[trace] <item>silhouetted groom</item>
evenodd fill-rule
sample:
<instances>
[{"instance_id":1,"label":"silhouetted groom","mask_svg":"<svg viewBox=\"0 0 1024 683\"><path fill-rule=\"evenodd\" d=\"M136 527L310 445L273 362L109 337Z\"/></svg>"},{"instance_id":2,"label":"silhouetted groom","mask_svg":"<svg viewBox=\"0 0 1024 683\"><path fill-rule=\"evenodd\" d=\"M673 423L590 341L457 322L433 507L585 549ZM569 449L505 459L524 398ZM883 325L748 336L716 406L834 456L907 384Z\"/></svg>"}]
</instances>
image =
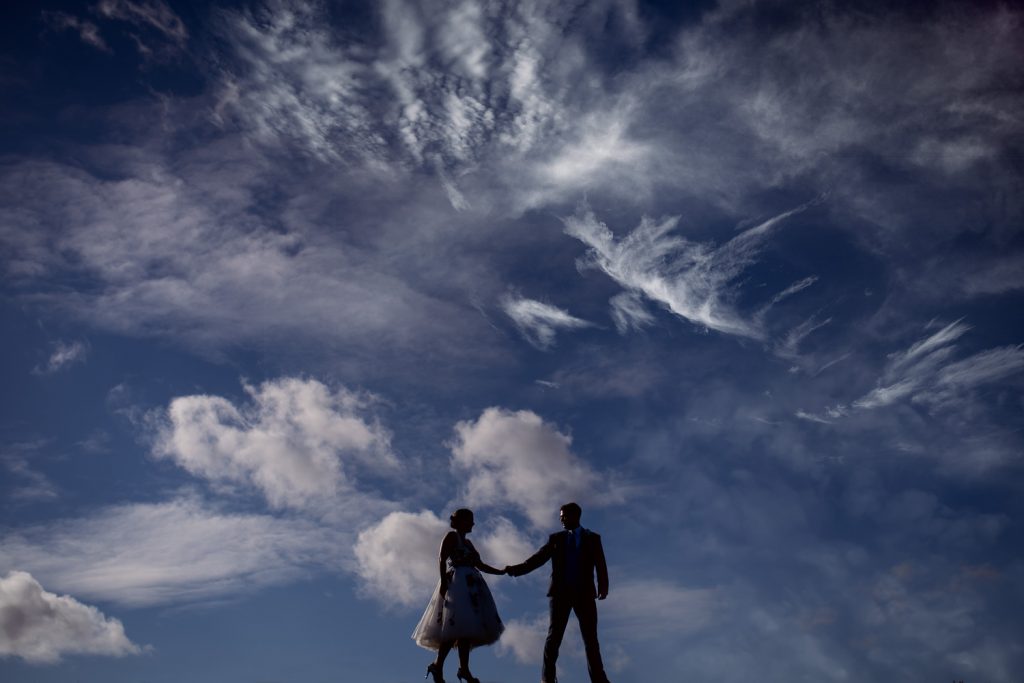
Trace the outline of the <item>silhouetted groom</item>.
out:
<instances>
[{"instance_id":1,"label":"silhouetted groom","mask_svg":"<svg viewBox=\"0 0 1024 683\"><path fill-rule=\"evenodd\" d=\"M575 611L578 620L585 649L591 683L609 683L603 667L597 635L597 612L595 598L604 600L608 593L608 573L600 536L580 526L581 508L577 503L567 503L561 507L560 518L565 531L552 534L541 549L523 563L505 567L509 576L520 576L538 568L550 559L552 563L551 583L547 594L550 599L550 623L543 654L542 683L556 683L556 662L570 611ZM595 593L594 578L595 570L597 577L597 589Z\"/></svg>"}]
</instances>

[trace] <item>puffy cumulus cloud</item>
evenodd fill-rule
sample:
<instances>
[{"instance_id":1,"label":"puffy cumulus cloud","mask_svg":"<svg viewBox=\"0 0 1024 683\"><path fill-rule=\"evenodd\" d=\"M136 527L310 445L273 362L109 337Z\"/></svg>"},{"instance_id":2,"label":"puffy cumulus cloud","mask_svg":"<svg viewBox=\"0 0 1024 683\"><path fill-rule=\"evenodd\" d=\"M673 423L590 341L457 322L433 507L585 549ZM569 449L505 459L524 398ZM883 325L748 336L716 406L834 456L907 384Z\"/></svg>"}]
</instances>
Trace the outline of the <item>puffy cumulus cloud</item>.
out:
<instances>
[{"instance_id":1,"label":"puffy cumulus cloud","mask_svg":"<svg viewBox=\"0 0 1024 683\"><path fill-rule=\"evenodd\" d=\"M448 524L429 510L417 513L403 512L392 512L375 524L360 532L354 547L357 571L367 592L385 601L393 601L405 606L425 605L432 589L439 580L438 549L442 538L449 529Z\"/></svg>"},{"instance_id":2,"label":"puffy cumulus cloud","mask_svg":"<svg viewBox=\"0 0 1024 683\"><path fill-rule=\"evenodd\" d=\"M450 529L449 524L430 511L415 512L393 512L359 533L354 549L356 561L356 572L366 593L389 605L423 606L438 582L438 551L442 538ZM533 546L511 522L504 518L482 519L478 516L478 525L474 532L472 541L486 563L498 567L521 561L533 550Z\"/></svg>"},{"instance_id":3,"label":"puffy cumulus cloud","mask_svg":"<svg viewBox=\"0 0 1024 683\"><path fill-rule=\"evenodd\" d=\"M598 219L588 205L582 204L574 215L564 219L566 233L590 247L582 265L598 268L634 295L641 295L662 305L676 315L697 325L728 334L757 339L763 338L765 333L756 316L744 316L735 306L737 291L736 278L755 261L758 252L775 227L794 214L806 209L808 204L783 213L746 230L719 246L691 241L674 233L680 220L676 216L657 221L644 217L637 228L618 239L608 227ZM618 300L614 309L618 327L631 326L639 315L635 298L631 300Z\"/></svg>"},{"instance_id":4,"label":"puffy cumulus cloud","mask_svg":"<svg viewBox=\"0 0 1024 683\"><path fill-rule=\"evenodd\" d=\"M173 400L166 413L167 423L159 432L153 453L170 459L195 475L216 483L244 484L258 489L274 508L322 509L336 506L343 496L348 507L357 507L371 498L360 496L352 473L359 468L378 473L394 470L399 463L390 450L389 434L378 424L364 417L364 399L342 387L332 390L314 379L285 378L244 388L252 403L238 407L223 397L202 395L180 397Z\"/></svg>"},{"instance_id":5,"label":"puffy cumulus cloud","mask_svg":"<svg viewBox=\"0 0 1024 683\"><path fill-rule=\"evenodd\" d=\"M302 520L251 514L235 514L218 511L190 496L159 503L131 504L106 507L78 518L61 519L5 533L0 544L0 567L19 567L28 570L45 584L81 597L114 602L133 607L200 602L288 583L317 572L339 570L349 561L348 550L353 540L352 533Z\"/></svg>"},{"instance_id":6,"label":"puffy cumulus cloud","mask_svg":"<svg viewBox=\"0 0 1024 683\"><path fill-rule=\"evenodd\" d=\"M522 530L506 518L501 516L493 517L489 516L481 520L479 515L478 519L481 529L474 541L475 545L487 563L499 568L504 566L521 562L538 548L538 544L533 542Z\"/></svg>"},{"instance_id":7,"label":"puffy cumulus cloud","mask_svg":"<svg viewBox=\"0 0 1024 683\"><path fill-rule=\"evenodd\" d=\"M602 476L570 450L572 439L532 411L510 411L496 406L485 410L476 421L460 421L455 428L455 439L452 445L452 466L460 475L466 477L463 495L468 504L485 507L510 506L519 510L537 527L549 527L555 519L560 505L573 499L585 503L604 504L621 501L621 495L610 488Z\"/></svg>"},{"instance_id":8,"label":"puffy cumulus cloud","mask_svg":"<svg viewBox=\"0 0 1024 683\"><path fill-rule=\"evenodd\" d=\"M566 311L554 306L530 299L513 297L507 297L502 304L503 310L511 318L522 335L534 346L543 350L554 346L557 329L578 329L592 326L589 322L571 315Z\"/></svg>"},{"instance_id":9,"label":"puffy cumulus cloud","mask_svg":"<svg viewBox=\"0 0 1024 683\"><path fill-rule=\"evenodd\" d=\"M505 629L497 645L497 652L502 655L512 655L518 662L526 664L541 664L545 639L547 632L549 619L547 615L539 615L534 617L508 620L505 624Z\"/></svg>"},{"instance_id":10,"label":"puffy cumulus cloud","mask_svg":"<svg viewBox=\"0 0 1024 683\"><path fill-rule=\"evenodd\" d=\"M128 638L120 620L103 615L97 608L82 603L67 595L62 596L46 591L31 574L21 571L12 571L0 580L0 657L16 656L33 663L51 663L59 661L63 655L80 654L119 656L138 654L143 650Z\"/></svg>"}]
</instances>

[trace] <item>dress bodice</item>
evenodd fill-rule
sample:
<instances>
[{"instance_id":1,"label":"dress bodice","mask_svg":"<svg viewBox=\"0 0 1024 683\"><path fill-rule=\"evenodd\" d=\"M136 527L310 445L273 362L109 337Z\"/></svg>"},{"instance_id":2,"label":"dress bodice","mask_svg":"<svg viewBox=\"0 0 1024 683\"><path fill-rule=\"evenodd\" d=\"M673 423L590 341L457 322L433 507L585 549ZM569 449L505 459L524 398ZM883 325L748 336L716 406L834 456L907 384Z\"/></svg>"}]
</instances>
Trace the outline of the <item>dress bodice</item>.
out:
<instances>
[{"instance_id":1,"label":"dress bodice","mask_svg":"<svg viewBox=\"0 0 1024 683\"><path fill-rule=\"evenodd\" d=\"M470 545L464 542L461 537L457 536L457 544L451 551L448 558L448 562L449 568L462 567L468 566L472 567L479 563L480 559L479 553Z\"/></svg>"}]
</instances>

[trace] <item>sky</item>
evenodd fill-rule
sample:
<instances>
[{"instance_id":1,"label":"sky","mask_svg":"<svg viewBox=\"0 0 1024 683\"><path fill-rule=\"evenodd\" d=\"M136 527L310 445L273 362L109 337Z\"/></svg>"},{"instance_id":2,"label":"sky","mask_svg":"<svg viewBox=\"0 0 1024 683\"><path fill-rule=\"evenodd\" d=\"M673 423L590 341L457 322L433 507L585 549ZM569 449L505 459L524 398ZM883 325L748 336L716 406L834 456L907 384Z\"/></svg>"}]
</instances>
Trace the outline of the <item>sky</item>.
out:
<instances>
[{"instance_id":1,"label":"sky","mask_svg":"<svg viewBox=\"0 0 1024 683\"><path fill-rule=\"evenodd\" d=\"M558 528L559 505L579 501L585 526L603 535L611 592L599 606L599 636L612 681L815 682L916 680L1015 683L1024 675L1024 112L1024 11L1013 3L538 0L305 1L19 0L0 8L0 679L29 682L392 683L419 680L432 656L409 638L437 580L436 553L451 511L467 505L477 513L473 539L490 565L521 562ZM546 568L525 577L487 577L507 628L497 645L475 651L471 669L486 683L536 680L546 623ZM581 639L571 621L559 665L562 682L586 681Z\"/></svg>"}]
</instances>

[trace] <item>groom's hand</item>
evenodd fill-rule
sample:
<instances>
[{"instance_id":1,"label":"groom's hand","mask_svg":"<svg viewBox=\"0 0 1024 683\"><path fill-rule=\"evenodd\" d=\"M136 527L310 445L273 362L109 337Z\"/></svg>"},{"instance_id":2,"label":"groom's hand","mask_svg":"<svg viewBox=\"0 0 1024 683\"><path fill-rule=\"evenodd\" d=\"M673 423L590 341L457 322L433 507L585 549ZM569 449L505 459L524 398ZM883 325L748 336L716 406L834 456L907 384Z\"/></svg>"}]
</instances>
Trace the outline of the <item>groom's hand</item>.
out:
<instances>
[{"instance_id":1,"label":"groom's hand","mask_svg":"<svg viewBox=\"0 0 1024 683\"><path fill-rule=\"evenodd\" d=\"M599 593L597 597L599 599L597 600L602 600L606 599L607 595L607 592L602 592L604 593Z\"/></svg>"},{"instance_id":2,"label":"groom's hand","mask_svg":"<svg viewBox=\"0 0 1024 683\"><path fill-rule=\"evenodd\" d=\"M515 576L515 574L512 567L508 565L506 565L504 569L505 574L509 576Z\"/></svg>"}]
</instances>

